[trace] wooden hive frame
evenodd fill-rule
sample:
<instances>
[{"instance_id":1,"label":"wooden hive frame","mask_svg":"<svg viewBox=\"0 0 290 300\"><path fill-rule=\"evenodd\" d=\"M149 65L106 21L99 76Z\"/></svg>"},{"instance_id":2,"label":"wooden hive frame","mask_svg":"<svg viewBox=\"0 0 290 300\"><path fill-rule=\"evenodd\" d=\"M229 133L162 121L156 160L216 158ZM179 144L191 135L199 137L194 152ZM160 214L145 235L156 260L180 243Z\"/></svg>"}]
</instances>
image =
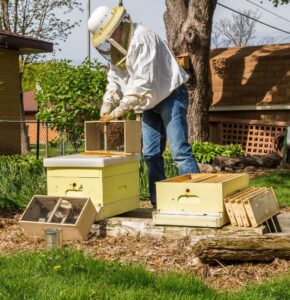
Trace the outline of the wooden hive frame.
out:
<instances>
[{"instance_id":1,"label":"wooden hive frame","mask_svg":"<svg viewBox=\"0 0 290 300\"><path fill-rule=\"evenodd\" d=\"M236 226L245 227L256 227L271 219L280 212L276 197L272 188L250 188L240 193L237 193L229 197L225 198L225 203L226 209L230 219L232 225Z\"/></svg>"},{"instance_id":2,"label":"wooden hive frame","mask_svg":"<svg viewBox=\"0 0 290 300\"><path fill-rule=\"evenodd\" d=\"M97 212L91 201L87 198L65 197L39 196L34 196L25 210L19 221L24 230L28 235L33 236L44 237L45 230L55 228L63 230L63 240L86 240L90 229L96 218Z\"/></svg>"},{"instance_id":3,"label":"wooden hive frame","mask_svg":"<svg viewBox=\"0 0 290 300\"><path fill-rule=\"evenodd\" d=\"M86 152L100 151L109 152L132 153L141 153L141 124L139 121L131 120L122 120L120 121L111 121L108 123L103 123L99 121L89 121L85 122L85 148Z\"/></svg>"}]
</instances>

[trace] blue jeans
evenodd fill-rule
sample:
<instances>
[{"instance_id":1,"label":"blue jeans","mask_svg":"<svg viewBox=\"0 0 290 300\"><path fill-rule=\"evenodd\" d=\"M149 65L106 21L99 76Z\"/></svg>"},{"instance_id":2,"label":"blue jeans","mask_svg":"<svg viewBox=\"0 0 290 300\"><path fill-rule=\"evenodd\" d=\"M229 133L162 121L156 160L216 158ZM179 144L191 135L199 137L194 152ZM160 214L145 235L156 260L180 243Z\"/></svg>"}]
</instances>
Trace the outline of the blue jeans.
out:
<instances>
[{"instance_id":1,"label":"blue jeans","mask_svg":"<svg viewBox=\"0 0 290 300\"><path fill-rule=\"evenodd\" d=\"M178 167L180 175L191 173L200 173L196 160L193 155L191 147L188 142L187 110L188 108L188 92L186 86L183 85L177 89L167 98L152 109L144 111L142 119L143 143L143 156L148 168L149 184L150 197L152 205L156 205L156 191L155 182L160 181L165 179L164 160L162 155L166 147L166 140L168 136L171 152L172 152L174 161Z\"/></svg>"}]
</instances>

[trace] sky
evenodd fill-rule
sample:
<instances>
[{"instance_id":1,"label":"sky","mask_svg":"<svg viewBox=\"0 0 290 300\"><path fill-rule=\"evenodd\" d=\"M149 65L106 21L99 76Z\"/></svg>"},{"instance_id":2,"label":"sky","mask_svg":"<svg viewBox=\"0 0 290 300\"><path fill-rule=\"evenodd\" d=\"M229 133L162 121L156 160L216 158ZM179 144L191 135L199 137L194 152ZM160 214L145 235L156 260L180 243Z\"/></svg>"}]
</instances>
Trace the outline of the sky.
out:
<instances>
[{"instance_id":1,"label":"sky","mask_svg":"<svg viewBox=\"0 0 290 300\"><path fill-rule=\"evenodd\" d=\"M163 19L163 15L165 11L165 0L124 0L124 4L134 22L138 22L153 30L161 36L165 41L166 37ZM269 0L219 0L219 2L236 10L250 9L257 10L262 14L260 20L264 22L285 30L290 32L290 4L275 8ZM64 58L72 60L76 65L84 60L88 52L88 42L87 19L88 18L87 7L88 0L82 0L83 4L84 14L77 11L72 13L70 19L81 19L82 23L78 28L74 30L67 41L59 44L62 51L55 54L55 58L60 59ZM256 30L256 37L260 40L267 37L272 37L279 43L290 43L290 35L278 31L264 26L257 23ZM113 7L118 5L119 0L91 0L91 9L92 13L98 6L104 6ZM214 15L214 21L216 22L222 19L231 17L232 12L218 5ZM265 11L255 6L249 2L253 2L285 18L289 21L284 20ZM92 58L98 58L97 53L95 49L91 49Z\"/></svg>"}]
</instances>

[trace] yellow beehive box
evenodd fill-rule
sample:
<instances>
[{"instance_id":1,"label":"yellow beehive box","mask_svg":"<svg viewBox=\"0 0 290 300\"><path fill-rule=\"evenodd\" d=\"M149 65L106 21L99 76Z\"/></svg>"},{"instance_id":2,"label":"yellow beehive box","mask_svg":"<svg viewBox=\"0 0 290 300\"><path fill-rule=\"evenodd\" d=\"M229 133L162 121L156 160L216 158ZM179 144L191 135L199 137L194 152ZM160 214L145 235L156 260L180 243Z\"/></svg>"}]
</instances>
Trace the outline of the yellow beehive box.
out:
<instances>
[{"instance_id":1,"label":"yellow beehive box","mask_svg":"<svg viewBox=\"0 0 290 300\"><path fill-rule=\"evenodd\" d=\"M31 236L36 236L44 238L46 229L51 229L53 228L62 229L62 234L63 240L86 240L91 227L95 220L97 212L91 201L87 198L54 197L42 196L34 196L21 217L20 223L26 233Z\"/></svg>"},{"instance_id":2,"label":"yellow beehive box","mask_svg":"<svg viewBox=\"0 0 290 300\"><path fill-rule=\"evenodd\" d=\"M47 179L48 195L54 195L72 197L86 197L90 198L96 209L101 211L97 215L96 220L100 220L139 208L139 161L140 157L138 154L129 156L108 156L104 157L89 155L73 155L55 158L49 158L44 160L44 166L47 167Z\"/></svg>"},{"instance_id":3,"label":"yellow beehive box","mask_svg":"<svg viewBox=\"0 0 290 300\"><path fill-rule=\"evenodd\" d=\"M220 227L229 222L224 205L224 198L238 191L244 190L249 184L249 176L246 174L188 174L156 183L157 199L157 212L153 218L155 224L189 226Z\"/></svg>"},{"instance_id":4,"label":"yellow beehive box","mask_svg":"<svg viewBox=\"0 0 290 300\"><path fill-rule=\"evenodd\" d=\"M141 124L139 121L131 120L123 120L121 121L111 121L107 123L103 123L99 121L89 121L85 122L85 149L87 152L98 151L105 151L109 152L116 151L130 153L141 153Z\"/></svg>"},{"instance_id":5,"label":"yellow beehive box","mask_svg":"<svg viewBox=\"0 0 290 300\"><path fill-rule=\"evenodd\" d=\"M156 183L157 197L157 210L164 211L207 213L222 213L225 211L224 202L224 197L228 196L237 191L247 188L249 184L249 178L248 174L190 174L173 178Z\"/></svg>"}]
</instances>

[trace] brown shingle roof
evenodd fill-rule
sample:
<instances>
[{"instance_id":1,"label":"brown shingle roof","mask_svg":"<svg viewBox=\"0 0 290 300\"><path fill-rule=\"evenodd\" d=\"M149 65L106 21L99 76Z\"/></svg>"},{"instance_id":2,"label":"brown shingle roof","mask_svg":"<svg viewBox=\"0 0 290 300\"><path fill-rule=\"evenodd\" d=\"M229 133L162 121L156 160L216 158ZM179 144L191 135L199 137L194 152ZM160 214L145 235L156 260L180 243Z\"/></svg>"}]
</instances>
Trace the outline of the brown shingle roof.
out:
<instances>
[{"instance_id":1,"label":"brown shingle roof","mask_svg":"<svg viewBox=\"0 0 290 300\"><path fill-rule=\"evenodd\" d=\"M37 53L52 52L53 50L53 44L48 42L25 36L24 36L4 30L0 29L0 48L5 48L18 50L21 54Z\"/></svg>"}]
</instances>

